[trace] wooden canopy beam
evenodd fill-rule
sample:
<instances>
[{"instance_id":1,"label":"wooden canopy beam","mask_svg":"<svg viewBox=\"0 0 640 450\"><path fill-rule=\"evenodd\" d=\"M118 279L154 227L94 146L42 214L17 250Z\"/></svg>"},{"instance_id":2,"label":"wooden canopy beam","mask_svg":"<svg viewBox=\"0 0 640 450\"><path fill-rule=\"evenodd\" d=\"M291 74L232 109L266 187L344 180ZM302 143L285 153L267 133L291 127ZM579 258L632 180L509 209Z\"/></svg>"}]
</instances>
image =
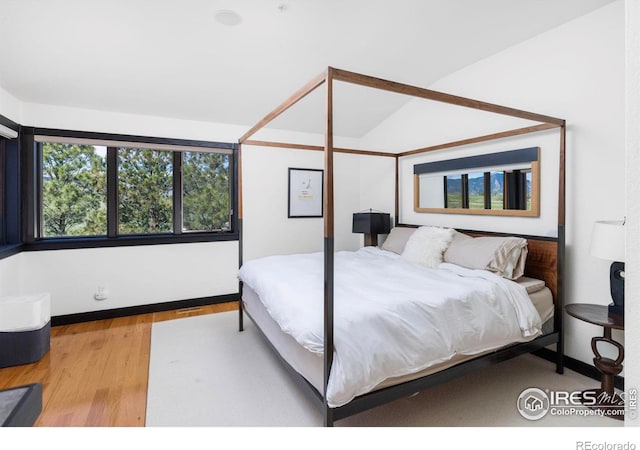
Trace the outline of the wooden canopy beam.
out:
<instances>
[{"instance_id":1,"label":"wooden canopy beam","mask_svg":"<svg viewBox=\"0 0 640 450\"><path fill-rule=\"evenodd\" d=\"M295 104L312 92L326 81L327 71L324 71L302 87L293 94L272 111L268 114L239 139L239 143L243 143L250 137Z\"/></svg>"},{"instance_id":2,"label":"wooden canopy beam","mask_svg":"<svg viewBox=\"0 0 640 450\"><path fill-rule=\"evenodd\" d=\"M562 119L539 114L481 101L414 86L338 69L333 69L334 73L334 79L345 82L398 93L410 96L431 100L494 113L562 126L566 122Z\"/></svg>"},{"instance_id":3,"label":"wooden canopy beam","mask_svg":"<svg viewBox=\"0 0 640 450\"><path fill-rule=\"evenodd\" d=\"M325 147L303 144L294 144L281 142L246 140L243 145L248 145L270 147L295 149L317 151L325 151ZM387 157L396 157L398 154L384 152L360 150L343 148L335 148L332 150L336 153L340 153Z\"/></svg>"},{"instance_id":4,"label":"wooden canopy beam","mask_svg":"<svg viewBox=\"0 0 640 450\"><path fill-rule=\"evenodd\" d=\"M558 125L546 123L538 125L532 126L501 132L476 137L437 145L404 152L398 154L399 157L414 155L428 152L438 150L455 147L504 138L541 131L561 127Z\"/></svg>"}]
</instances>

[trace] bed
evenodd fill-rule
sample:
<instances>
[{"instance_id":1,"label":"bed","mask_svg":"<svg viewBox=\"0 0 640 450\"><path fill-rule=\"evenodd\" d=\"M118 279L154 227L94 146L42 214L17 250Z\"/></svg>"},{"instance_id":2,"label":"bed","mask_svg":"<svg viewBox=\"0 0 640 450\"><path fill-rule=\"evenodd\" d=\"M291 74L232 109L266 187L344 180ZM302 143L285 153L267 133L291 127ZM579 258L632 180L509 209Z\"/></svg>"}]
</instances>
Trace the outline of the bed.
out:
<instances>
[{"instance_id":1,"label":"bed","mask_svg":"<svg viewBox=\"0 0 640 450\"><path fill-rule=\"evenodd\" d=\"M508 236L503 239L518 239L526 243L523 270L513 280L489 271L446 262L446 258L433 269L411 260L405 251L405 256L377 247L364 247L354 252L336 252L334 348L332 369L326 391L326 403L333 411L335 420L378 405L377 395L386 396L396 389L427 382L436 375L450 379L466 364L474 365L488 357L501 358L518 354L518 348L536 347L557 340L554 318L555 311L553 265L547 250L555 246L553 240ZM288 367L298 376L319 401L323 396L323 371L322 300L323 262L322 253L277 255L246 262L238 273L243 285L243 308ZM541 259L547 260L545 274L535 270ZM368 396L370 400L354 409L354 402L360 402Z\"/></svg>"},{"instance_id":2,"label":"bed","mask_svg":"<svg viewBox=\"0 0 640 450\"><path fill-rule=\"evenodd\" d=\"M332 426L334 421L402 397L489 365L555 344L556 372L563 373L562 305L563 301L562 269L564 260L565 132L564 120L340 70L328 68L271 112L239 139L238 204L240 281L239 330L243 330L244 314L249 316L291 373L322 411L325 426ZM557 236L548 237L466 230L450 230L452 234L437 263L418 261L408 256L411 252L369 247L353 252L336 252L334 248L333 159L334 151L396 158L395 230L413 229L413 234L438 227L403 225L399 216L398 159L419 153L542 131L556 128L560 131L559 199ZM323 197L324 251L313 254L277 256L244 262L242 243L242 144L324 151L325 181ZM540 122L536 125L396 154L333 148L333 84L335 80ZM321 85L327 86L325 147L249 140L253 134ZM464 252L447 254L456 241L455 232L467 239L518 240L526 243L516 266L520 273L502 273L494 267L479 267L459 261ZM441 286L421 296L424 287Z\"/></svg>"}]
</instances>

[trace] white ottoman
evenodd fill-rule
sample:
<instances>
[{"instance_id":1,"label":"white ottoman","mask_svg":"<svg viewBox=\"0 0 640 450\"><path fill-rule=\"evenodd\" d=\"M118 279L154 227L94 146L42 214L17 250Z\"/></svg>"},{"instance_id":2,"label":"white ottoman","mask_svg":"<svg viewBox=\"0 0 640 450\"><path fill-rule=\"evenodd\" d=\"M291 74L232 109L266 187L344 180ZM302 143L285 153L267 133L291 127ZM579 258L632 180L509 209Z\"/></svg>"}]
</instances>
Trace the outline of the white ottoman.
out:
<instances>
[{"instance_id":1,"label":"white ottoman","mask_svg":"<svg viewBox=\"0 0 640 450\"><path fill-rule=\"evenodd\" d=\"M28 295L0 297L0 368L31 363L38 361L50 350L50 295L46 293Z\"/></svg>"}]
</instances>

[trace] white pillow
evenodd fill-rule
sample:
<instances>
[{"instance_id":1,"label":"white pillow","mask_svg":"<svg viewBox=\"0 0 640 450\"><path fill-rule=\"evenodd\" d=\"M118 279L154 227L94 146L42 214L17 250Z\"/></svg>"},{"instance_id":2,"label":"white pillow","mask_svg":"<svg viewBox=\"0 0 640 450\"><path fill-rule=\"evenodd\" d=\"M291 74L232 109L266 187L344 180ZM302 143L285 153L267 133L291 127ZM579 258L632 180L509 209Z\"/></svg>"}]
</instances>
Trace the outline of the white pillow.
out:
<instances>
[{"instance_id":1,"label":"white pillow","mask_svg":"<svg viewBox=\"0 0 640 450\"><path fill-rule=\"evenodd\" d=\"M456 231L452 240L445 253L443 258L445 262L456 264L465 268L488 270L508 279L515 280L523 276L528 251L526 239L518 237L509 236L503 237L494 236L472 237Z\"/></svg>"},{"instance_id":2,"label":"white pillow","mask_svg":"<svg viewBox=\"0 0 640 450\"><path fill-rule=\"evenodd\" d=\"M424 226L419 228L411 235L407 241L401 256L408 261L416 263L428 268L437 268L439 264L443 262L443 254L451 241L455 230L446 228Z\"/></svg>"}]
</instances>

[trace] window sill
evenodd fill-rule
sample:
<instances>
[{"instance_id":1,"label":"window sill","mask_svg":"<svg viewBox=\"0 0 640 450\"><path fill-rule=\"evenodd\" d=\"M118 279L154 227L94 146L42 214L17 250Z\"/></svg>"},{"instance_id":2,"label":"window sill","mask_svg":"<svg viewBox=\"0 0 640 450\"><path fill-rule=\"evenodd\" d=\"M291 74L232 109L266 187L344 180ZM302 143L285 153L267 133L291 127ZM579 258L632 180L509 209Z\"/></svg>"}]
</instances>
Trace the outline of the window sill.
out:
<instances>
[{"instance_id":1,"label":"window sill","mask_svg":"<svg viewBox=\"0 0 640 450\"><path fill-rule=\"evenodd\" d=\"M187 233L180 235L167 234L165 235L143 236L139 235L123 236L115 238L100 237L62 238L51 238L38 240L30 243L24 244L22 250L29 251L51 250L74 249L113 247L138 246L145 245L157 245L228 241L235 241L239 240L239 234L231 232L222 232L218 233Z\"/></svg>"}]
</instances>

